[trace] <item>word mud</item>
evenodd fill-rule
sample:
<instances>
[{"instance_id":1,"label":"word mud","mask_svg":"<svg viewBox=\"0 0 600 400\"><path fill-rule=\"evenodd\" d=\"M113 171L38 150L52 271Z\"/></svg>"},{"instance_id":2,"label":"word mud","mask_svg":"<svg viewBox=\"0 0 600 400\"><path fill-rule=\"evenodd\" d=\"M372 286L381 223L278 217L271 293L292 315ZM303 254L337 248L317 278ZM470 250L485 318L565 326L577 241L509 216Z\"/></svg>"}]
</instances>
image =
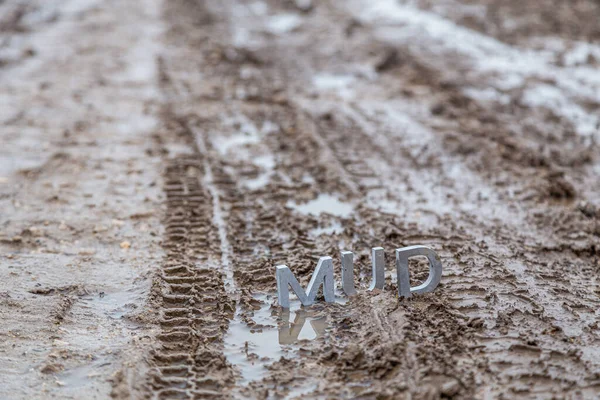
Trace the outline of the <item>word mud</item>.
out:
<instances>
[{"instance_id":1,"label":"word mud","mask_svg":"<svg viewBox=\"0 0 600 400\"><path fill-rule=\"evenodd\" d=\"M432 292L439 284L442 274L442 264L440 258L434 250L426 246L418 245L396 249L396 269L398 285L398 293L400 297L411 297L413 293L418 294ZM278 296L278 304L285 309L290 307L289 295L290 287L297 296L303 306L313 305L320 286L323 285L323 294L326 302L335 302L334 289L335 288L333 261L329 256L320 258L306 290L303 289L289 267L282 265L276 267L276 276ZM384 249L380 247L372 248L372 270L373 278L368 290L383 289L385 282L385 270ZM350 251L341 251L342 277L342 288L345 294L349 296L356 294L354 283L354 254ZM409 259L418 256L425 256L429 262L429 276L423 284L415 287L410 287L410 277L408 265Z\"/></svg>"}]
</instances>

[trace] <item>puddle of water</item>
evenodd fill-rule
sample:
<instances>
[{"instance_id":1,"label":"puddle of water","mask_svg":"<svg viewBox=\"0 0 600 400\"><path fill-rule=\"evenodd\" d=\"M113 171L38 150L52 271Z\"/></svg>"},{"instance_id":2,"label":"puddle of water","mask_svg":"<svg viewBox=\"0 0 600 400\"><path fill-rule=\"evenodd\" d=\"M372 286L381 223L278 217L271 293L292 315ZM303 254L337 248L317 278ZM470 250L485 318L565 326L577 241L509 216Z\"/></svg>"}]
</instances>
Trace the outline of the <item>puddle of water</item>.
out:
<instances>
[{"instance_id":1,"label":"puddle of water","mask_svg":"<svg viewBox=\"0 0 600 400\"><path fill-rule=\"evenodd\" d=\"M109 370L115 366L111 364L114 360L114 350L124 348L131 337L131 333L139 328L135 322L122 320L122 317L134 310L134 304L140 304L139 299L145 296L150 287L146 287L143 291L120 291L105 293L101 292L83 296L74 306L72 312L87 321L85 325L62 329L62 343L53 346L57 349L85 349L86 354L93 354L93 360L81 360L83 365L65 370L57 375L57 380L69 390L85 391L93 382L109 375ZM110 340L110 346L107 347L105 340ZM114 320L122 321L117 324Z\"/></svg>"},{"instance_id":2,"label":"puddle of water","mask_svg":"<svg viewBox=\"0 0 600 400\"><path fill-rule=\"evenodd\" d=\"M315 199L303 204L298 204L292 201L288 201L287 206L305 215L313 215L317 216L322 213L326 213L340 217L349 218L354 209L353 205L341 201L337 198L328 194L321 194Z\"/></svg>"},{"instance_id":3,"label":"puddle of water","mask_svg":"<svg viewBox=\"0 0 600 400\"><path fill-rule=\"evenodd\" d=\"M49 144L39 133L31 129L12 127L3 130L3 140L5 139L13 146L0 148L0 176L8 177L16 173L21 170L35 169L44 166L51 156L46 150ZM2 109L0 116L4 113ZM0 103L4 102L0 98Z\"/></svg>"},{"instance_id":4,"label":"puddle of water","mask_svg":"<svg viewBox=\"0 0 600 400\"><path fill-rule=\"evenodd\" d=\"M254 165L255 164L259 166L268 171L270 171L274 169L275 165L275 160L273 156L269 154L253 158Z\"/></svg>"},{"instance_id":5,"label":"puddle of water","mask_svg":"<svg viewBox=\"0 0 600 400\"><path fill-rule=\"evenodd\" d=\"M242 319L238 312L232 322L230 323L228 332L225 338L225 354L229 362L238 367L241 374L241 378L238 383L244 385L251 381L262 379L266 375L267 371L265 367L278 359L286 353L281 347L278 342L278 333L276 328L263 327L262 332L252 332ZM255 312L255 317L258 316L264 318L266 313L270 314L270 304L262 305L260 310Z\"/></svg>"},{"instance_id":6,"label":"puddle of water","mask_svg":"<svg viewBox=\"0 0 600 400\"><path fill-rule=\"evenodd\" d=\"M264 187L270 182L270 178L271 178L270 174L259 174L256 178L250 179L245 180L243 184L244 184L244 186L251 190L255 190Z\"/></svg>"},{"instance_id":7,"label":"puddle of water","mask_svg":"<svg viewBox=\"0 0 600 400\"><path fill-rule=\"evenodd\" d=\"M369 196L369 203L374 205L374 208L385 213L397 215L401 215L406 212L405 208L400 202L396 200L392 200L385 198L376 198L373 196Z\"/></svg>"},{"instance_id":8,"label":"puddle of water","mask_svg":"<svg viewBox=\"0 0 600 400\"><path fill-rule=\"evenodd\" d=\"M354 76L350 75L339 75L333 74L323 73L315 76L313 80L314 85L321 89L325 90L338 89L345 88L349 86L356 80Z\"/></svg>"},{"instance_id":9,"label":"puddle of water","mask_svg":"<svg viewBox=\"0 0 600 400\"><path fill-rule=\"evenodd\" d=\"M66 3L64 7L63 6L61 10L62 14L67 15L75 15L91 10L91 9L100 5L100 0L73 0Z\"/></svg>"},{"instance_id":10,"label":"puddle of water","mask_svg":"<svg viewBox=\"0 0 600 400\"><path fill-rule=\"evenodd\" d=\"M272 154L263 154L256 157L251 150L259 148L264 137L268 134L279 131L279 126L271 121L268 120L263 123L261 127L257 127L252 121L242 114L237 114L223 122L236 133L228 136L214 135L211 140L211 144L221 155L238 160L243 160L251 162L260 168L260 173L254 178L243 180L243 185L252 190L266 186L269 182L276 165L276 161Z\"/></svg>"},{"instance_id":11,"label":"puddle of water","mask_svg":"<svg viewBox=\"0 0 600 400\"><path fill-rule=\"evenodd\" d=\"M132 292L123 291L123 292L106 293L96 294L82 298L82 303L86 305L83 307L89 307L98 310L111 319L119 319L128 313L132 311L132 304L136 304L139 303L137 294Z\"/></svg>"},{"instance_id":12,"label":"puddle of water","mask_svg":"<svg viewBox=\"0 0 600 400\"><path fill-rule=\"evenodd\" d=\"M468 96L481 102L494 101L504 105L510 104L511 99L510 95L504 93L496 89L490 87L482 88L476 88L470 87L463 90Z\"/></svg>"},{"instance_id":13,"label":"puddle of water","mask_svg":"<svg viewBox=\"0 0 600 400\"><path fill-rule=\"evenodd\" d=\"M102 359L92 364L82 366L57 375L57 380L66 386L72 389L75 388L80 388L88 385L90 381L96 377L100 377L103 373L102 368L110 366L110 362L108 362L103 357Z\"/></svg>"},{"instance_id":14,"label":"puddle of water","mask_svg":"<svg viewBox=\"0 0 600 400\"><path fill-rule=\"evenodd\" d=\"M317 88L323 91L334 91L342 97L350 97L354 93L351 87L356 80L355 76L349 75L339 75L323 73L314 76L313 81L313 85Z\"/></svg>"},{"instance_id":15,"label":"puddle of water","mask_svg":"<svg viewBox=\"0 0 600 400\"><path fill-rule=\"evenodd\" d=\"M588 61L590 56L596 59L600 59L600 46L586 42L575 42L570 50L565 51L564 46L562 49L558 49L559 52L564 50L563 62L565 66L575 66L581 64L585 65Z\"/></svg>"},{"instance_id":16,"label":"puddle of water","mask_svg":"<svg viewBox=\"0 0 600 400\"><path fill-rule=\"evenodd\" d=\"M289 311L284 311L281 318L282 320L278 330L278 340L280 345L291 345L302 340L313 340L326 334L327 325L327 320L325 316L314 317L314 313L308 310L302 309L293 312Z\"/></svg>"},{"instance_id":17,"label":"puddle of water","mask_svg":"<svg viewBox=\"0 0 600 400\"><path fill-rule=\"evenodd\" d=\"M225 125L231 128L234 134L226 136L220 135L210 135L212 146L222 155L226 155L231 148L236 148L235 156L238 158L250 155L243 152L243 147L260 143L261 137L270 132L272 128L270 125L266 124L260 129L245 115L241 113L236 113L235 115L227 117L223 121Z\"/></svg>"},{"instance_id":18,"label":"puddle of water","mask_svg":"<svg viewBox=\"0 0 600 400\"><path fill-rule=\"evenodd\" d=\"M259 143L260 139L258 135L255 131L247 130L241 132L238 134L227 137L220 137L217 139L212 141L213 146L218 150L221 155L226 155L229 149L236 147L242 147L246 145L256 144Z\"/></svg>"},{"instance_id":19,"label":"puddle of water","mask_svg":"<svg viewBox=\"0 0 600 400\"><path fill-rule=\"evenodd\" d=\"M315 391L318 387L319 386L315 383L310 383L312 384L305 385L302 387L296 388L292 388L289 392L285 397L286 400L289 399L295 399L300 398L309 394Z\"/></svg>"},{"instance_id":20,"label":"puddle of water","mask_svg":"<svg viewBox=\"0 0 600 400\"><path fill-rule=\"evenodd\" d=\"M233 277L233 267L229 264L231 250L231 246L227 237L225 220L226 216L226 212L222 208L220 202L220 195L219 190L215 184L213 177L212 167L208 157L204 157L204 163L205 175L201 179L203 183L207 188L213 199L213 223L216 225L220 241L221 255L221 260L222 268L225 273L224 279L225 281L225 288L228 293L233 293L237 289ZM191 126L194 134L196 143L201 154L208 154L206 139L202 132L196 127Z\"/></svg>"},{"instance_id":21,"label":"puddle of water","mask_svg":"<svg viewBox=\"0 0 600 400\"><path fill-rule=\"evenodd\" d=\"M270 296L258 295L254 298L262 303L261 308L255 311L252 320L257 324L262 325L262 330L252 329L243 321L241 313L237 311L225 337L225 354L229 362L236 366L240 370L241 378L237 384L245 385L252 381L263 379L268 371L266 367L278 360L283 356L287 358L295 357L296 344L300 341L307 340L313 340L326 334L327 328L327 317L322 313L309 309L303 309L297 299L291 300L291 310L283 311L279 317L272 312Z\"/></svg>"},{"instance_id":22,"label":"puddle of water","mask_svg":"<svg viewBox=\"0 0 600 400\"><path fill-rule=\"evenodd\" d=\"M266 135L267 134L274 133L278 132L280 128L279 125L269 120L266 120L263 124L262 129L261 127L261 132Z\"/></svg>"},{"instance_id":23,"label":"puddle of water","mask_svg":"<svg viewBox=\"0 0 600 400\"><path fill-rule=\"evenodd\" d=\"M313 177L307 174L305 174L304 176L303 174L302 181L304 183L309 184L311 185L316 183L316 182Z\"/></svg>"},{"instance_id":24,"label":"puddle of water","mask_svg":"<svg viewBox=\"0 0 600 400\"><path fill-rule=\"evenodd\" d=\"M15 156L8 156L0 155L0 175L8 181L8 176L13 174L20 170L34 169L40 166L40 159L29 158L23 157L19 158Z\"/></svg>"},{"instance_id":25,"label":"puddle of water","mask_svg":"<svg viewBox=\"0 0 600 400\"><path fill-rule=\"evenodd\" d=\"M595 113L590 113L582 107L564 96L564 92L559 88L550 85L541 84L526 89L523 95L523 102L530 107L545 107L552 110L556 110L560 114L575 122L575 126L578 133L583 136L594 136L598 129L599 119Z\"/></svg>"},{"instance_id":26,"label":"puddle of water","mask_svg":"<svg viewBox=\"0 0 600 400\"><path fill-rule=\"evenodd\" d=\"M261 168L261 173L255 178L243 180L243 184L249 189L254 190L266 186L270 181L274 169L276 164L275 160L273 156L269 154L253 158L253 163Z\"/></svg>"},{"instance_id":27,"label":"puddle of water","mask_svg":"<svg viewBox=\"0 0 600 400\"><path fill-rule=\"evenodd\" d=\"M270 32L274 34L279 34L279 35L287 33L297 28L301 25L302 21L301 17L295 14L282 14L271 17L267 23L267 27Z\"/></svg>"}]
</instances>

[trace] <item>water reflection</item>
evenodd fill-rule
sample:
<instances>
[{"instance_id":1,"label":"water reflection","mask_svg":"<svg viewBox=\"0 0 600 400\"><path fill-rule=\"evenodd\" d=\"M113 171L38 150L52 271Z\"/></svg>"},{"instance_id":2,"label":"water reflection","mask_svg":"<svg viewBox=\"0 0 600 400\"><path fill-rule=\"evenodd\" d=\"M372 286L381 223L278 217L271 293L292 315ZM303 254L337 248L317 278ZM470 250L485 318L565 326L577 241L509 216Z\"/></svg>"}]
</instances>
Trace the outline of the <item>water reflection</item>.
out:
<instances>
[{"instance_id":1,"label":"water reflection","mask_svg":"<svg viewBox=\"0 0 600 400\"><path fill-rule=\"evenodd\" d=\"M239 372L238 384L243 385L262 379L266 374L270 365L283 357L290 359L297 356L297 343L306 340L314 340L327 334L328 321L326 311L319 305L315 305L307 309L302 308L298 299L291 300L291 311L276 307L272 295L257 294L253 297L261 306L257 309L253 310L251 315L239 306L224 338L224 352L228 360Z\"/></svg>"},{"instance_id":2,"label":"water reflection","mask_svg":"<svg viewBox=\"0 0 600 400\"><path fill-rule=\"evenodd\" d=\"M295 316L294 321L290 323L291 319L290 317L292 313L288 310L284 310L281 315L281 320L278 326L278 332L279 344L284 345L289 345L301 340L313 340L324 335L328 326L326 316L322 316L315 318L315 313L302 309L295 312ZM307 332L306 328L312 328L312 332ZM308 320L309 325L306 324Z\"/></svg>"}]
</instances>

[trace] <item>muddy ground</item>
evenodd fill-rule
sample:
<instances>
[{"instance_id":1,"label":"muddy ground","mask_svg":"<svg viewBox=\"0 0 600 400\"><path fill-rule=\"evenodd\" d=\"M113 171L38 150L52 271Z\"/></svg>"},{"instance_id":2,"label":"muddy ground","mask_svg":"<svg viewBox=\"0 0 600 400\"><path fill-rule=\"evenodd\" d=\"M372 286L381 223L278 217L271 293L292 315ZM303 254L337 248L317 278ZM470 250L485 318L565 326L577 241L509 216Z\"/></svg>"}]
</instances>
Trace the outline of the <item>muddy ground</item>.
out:
<instances>
[{"instance_id":1,"label":"muddy ground","mask_svg":"<svg viewBox=\"0 0 600 400\"><path fill-rule=\"evenodd\" d=\"M387 399L486 398L594 399L600 394L600 151L600 5L599 1L379 0L143 0L138 2L86 0L35 1L2 0L0 10L0 398L344 398ZM357 295L348 299L337 289L336 302L300 309L297 299L289 312L276 306L274 267L286 263L305 286L320 256L332 256L339 281L341 250L354 251ZM416 244L430 245L441 257L445 273L434 293L398 300L393 249ZM371 247L386 249L386 289L369 292ZM427 264L416 261L410 265L413 285L427 278Z\"/></svg>"}]
</instances>

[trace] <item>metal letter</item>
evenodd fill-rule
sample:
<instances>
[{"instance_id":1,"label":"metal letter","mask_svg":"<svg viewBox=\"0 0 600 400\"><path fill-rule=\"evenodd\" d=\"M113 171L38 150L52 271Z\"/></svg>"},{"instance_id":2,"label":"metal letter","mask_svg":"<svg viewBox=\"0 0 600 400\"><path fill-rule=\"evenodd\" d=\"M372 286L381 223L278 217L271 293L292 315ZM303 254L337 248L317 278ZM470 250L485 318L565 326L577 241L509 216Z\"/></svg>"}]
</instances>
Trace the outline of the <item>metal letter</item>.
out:
<instances>
[{"instance_id":1,"label":"metal letter","mask_svg":"<svg viewBox=\"0 0 600 400\"><path fill-rule=\"evenodd\" d=\"M345 294L349 296L356 294L356 291L354 285L353 259L353 253L349 251L342 251L341 254L342 276L342 287Z\"/></svg>"},{"instance_id":2,"label":"metal letter","mask_svg":"<svg viewBox=\"0 0 600 400\"><path fill-rule=\"evenodd\" d=\"M412 246L403 248L396 249L396 263L399 297L411 297L413 293L425 293L432 292L438 285L441 279L442 273L442 264L440 259L436 252L427 246ZM414 287L410 287L408 263L409 258L420 255L427 258L430 266L428 279L421 285Z\"/></svg>"},{"instance_id":3,"label":"metal letter","mask_svg":"<svg viewBox=\"0 0 600 400\"><path fill-rule=\"evenodd\" d=\"M371 284L368 290L380 289L384 289L385 279L385 270L384 249L381 247L372 248L372 267L373 279Z\"/></svg>"},{"instance_id":4,"label":"metal letter","mask_svg":"<svg viewBox=\"0 0 600 400\"><path fill-rule=\"evenodd\" d=\"M302 288L296 278L288 267L284 265L276 266L276 275L279 305L284 308L290 308L289 297L289 287L290 285L304 307L313 304L321 284L323 284L323 292L326 302L335 302L334 289L334 279L332 257L321 257L310 281L306 293Z\"/></svg>"}]
</instances>

